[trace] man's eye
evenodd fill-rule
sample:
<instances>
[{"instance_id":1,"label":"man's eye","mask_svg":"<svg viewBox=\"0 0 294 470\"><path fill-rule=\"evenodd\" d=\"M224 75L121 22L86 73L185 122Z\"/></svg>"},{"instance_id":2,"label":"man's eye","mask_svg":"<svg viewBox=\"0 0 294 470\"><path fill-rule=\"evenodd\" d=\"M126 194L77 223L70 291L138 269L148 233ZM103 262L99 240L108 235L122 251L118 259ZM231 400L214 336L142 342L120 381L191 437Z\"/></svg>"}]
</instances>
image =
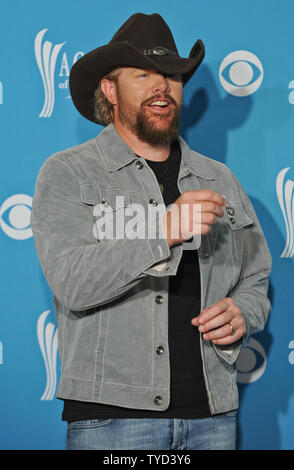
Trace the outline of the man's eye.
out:
<instances>
[{"instance_id":1,"label":"man's eye","mask_svg":"<svg viewBox=\"0 0 294 470\"><path fill-rule=\"evenodd\" d=\"M174 74L176 75L171 75L168 77L172 80L180 82L182 81L182 78L180 74Z\"/></svg>"},{"instance_id":2,"label":"man's eye","mask_svg":"<svg viewBox=\"0 0 294 470\"><path fill-rule=\"evenodd\" d=\"M146 78L147 77L147 73L142 73L141 72L140 77Z\"/></svg>"}]
</instances>

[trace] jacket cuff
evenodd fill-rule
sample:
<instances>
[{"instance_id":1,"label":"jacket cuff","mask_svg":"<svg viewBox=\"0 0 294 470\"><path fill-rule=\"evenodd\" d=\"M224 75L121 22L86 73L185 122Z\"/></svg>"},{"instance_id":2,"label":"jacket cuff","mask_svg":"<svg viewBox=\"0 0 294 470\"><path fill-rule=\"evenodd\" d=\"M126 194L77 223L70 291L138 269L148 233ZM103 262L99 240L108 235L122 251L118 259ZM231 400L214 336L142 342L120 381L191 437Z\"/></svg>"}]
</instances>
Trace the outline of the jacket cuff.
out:
<instances>
[{"instance_id":1,"label":"jacket cuff","mask_svg":"<svg viewBox=\"0 0 294 470\"><path fill-rule=\"evenodd\" d=\"M172 275L176 275L179 264L182 256L183 248L182 243L169 247L166 238L166 236L163 225L163 219L161 219L161 223L155 224L158 228L158 238L149 238L150 247L156 262L155 264L143 271L143 273L157 277L167 276Z\"/></svg>"},{"instance_id":2,"label":"jacket cuff","mask_svg":"<svg viewBox=\"0 0 294 470\"><path fill-rule=\"evenodd\" d=\"M176 275L179 264L182 256L183 248L181 244L173 246L169 249L170 253L168 258L162 261L156 263L149 268L143 271L143 273L157 277Z\"/></svg>"},{"instance_id":3,"label":"jacket cuff","mask_svg":"<svg viewBox=\"0 0 294 470\"><path fill-rule=\"evenodd\" d=\"M218 355L219 356L227 363L231 365L235 363L238 358L241 349L243 345L242 344L242 338L241 338L234 343L229 345L217 345L212 343L213 347Z\"/></svg>"}]
</instances>

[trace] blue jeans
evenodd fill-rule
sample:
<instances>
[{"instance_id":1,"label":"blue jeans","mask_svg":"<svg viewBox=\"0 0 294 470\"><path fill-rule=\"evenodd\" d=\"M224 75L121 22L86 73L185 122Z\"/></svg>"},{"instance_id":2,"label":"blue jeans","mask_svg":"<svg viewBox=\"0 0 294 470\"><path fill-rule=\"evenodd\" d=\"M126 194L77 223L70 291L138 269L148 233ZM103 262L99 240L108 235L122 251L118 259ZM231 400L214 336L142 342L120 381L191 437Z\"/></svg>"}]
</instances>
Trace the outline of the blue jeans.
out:
<instances>
[{"instance_id":1,"label":"blue jeans","mask_svg":"<svg viewBox=\"0 0 294 470\"><path fill-rule=\"evenodd\" d=\"M236 442L236 410L226 413L203 419L151 419L147 418L133 419L110 419L106 418L91 420L68 422L67 439L67 450L168 450L172 449L183 450L235 450Z\"/></svg>"}]
</instances>

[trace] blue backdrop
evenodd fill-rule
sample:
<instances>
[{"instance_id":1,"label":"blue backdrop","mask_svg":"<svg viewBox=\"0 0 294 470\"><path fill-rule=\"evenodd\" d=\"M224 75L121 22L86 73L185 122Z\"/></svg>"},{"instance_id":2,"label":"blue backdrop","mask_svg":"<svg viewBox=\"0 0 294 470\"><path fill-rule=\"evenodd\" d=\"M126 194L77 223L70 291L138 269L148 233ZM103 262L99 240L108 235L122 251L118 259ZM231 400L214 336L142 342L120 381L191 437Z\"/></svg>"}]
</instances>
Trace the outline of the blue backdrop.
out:
<instances>
[{"instance_id":1,"label":"blue backdrop","mask_svg":"<svg viewBox=\"0 0 294 470\"><path fill-rule=\"evenodd\" d=\"M114 33L129 16L138 11L162 14L172 30L181 56L187 56L196 39L201 38L206 46L206 58L198 71L185 88L182 134L194 149L228 165L238 178L253 202L268 241L273 258L270 292L273 308L265 331L254 336L238 360L238 377L241 403L238 445L239 449L294 449L294 329L293 304L294 204L293 199L294 157L293 142L294 108L293 29L294 4L292 0L246 0L208 0L204 2L167 0L143 2L132 0L105 2L94 0L69 0L42 2L35 0L11 0L1 4L0 122L1 176L0 196L1 286L0 349L0 449L64 449L66 426L61 420L62 403L54 397L60 372L56 333L57 329L51 293L39 265L30 228L30 211L37 175L44 160L55 152L76 145L96 135L103 129L81 117L75 109L69 96L68 77L71 66L82 54L108 42Z\"/></svg>"}]
</instances>

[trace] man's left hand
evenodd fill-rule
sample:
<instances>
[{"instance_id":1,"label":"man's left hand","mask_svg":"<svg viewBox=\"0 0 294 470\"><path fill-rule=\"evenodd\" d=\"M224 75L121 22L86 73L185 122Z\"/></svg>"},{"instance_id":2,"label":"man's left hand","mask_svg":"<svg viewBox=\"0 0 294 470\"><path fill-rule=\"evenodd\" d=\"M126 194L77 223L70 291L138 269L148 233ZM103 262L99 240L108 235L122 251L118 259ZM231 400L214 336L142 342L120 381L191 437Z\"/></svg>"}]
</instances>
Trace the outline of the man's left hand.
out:
<instances>
[{"instance_id":1,"label":"man's left hand","mask_svg":"<svg viewBox=\"0 0 294 470\"><path fill-rule=\"evenodd\" d=\"M223 345L232 344L242 337L245 331L244 326L244 321L239 307L237 307L232 298L227 297L220 300L211 306L205 309L196 317L191 320L192 325L197 326L200 332L203 333L203 339L212 341L214 344Z\"/></svg>"}]
</instances>

